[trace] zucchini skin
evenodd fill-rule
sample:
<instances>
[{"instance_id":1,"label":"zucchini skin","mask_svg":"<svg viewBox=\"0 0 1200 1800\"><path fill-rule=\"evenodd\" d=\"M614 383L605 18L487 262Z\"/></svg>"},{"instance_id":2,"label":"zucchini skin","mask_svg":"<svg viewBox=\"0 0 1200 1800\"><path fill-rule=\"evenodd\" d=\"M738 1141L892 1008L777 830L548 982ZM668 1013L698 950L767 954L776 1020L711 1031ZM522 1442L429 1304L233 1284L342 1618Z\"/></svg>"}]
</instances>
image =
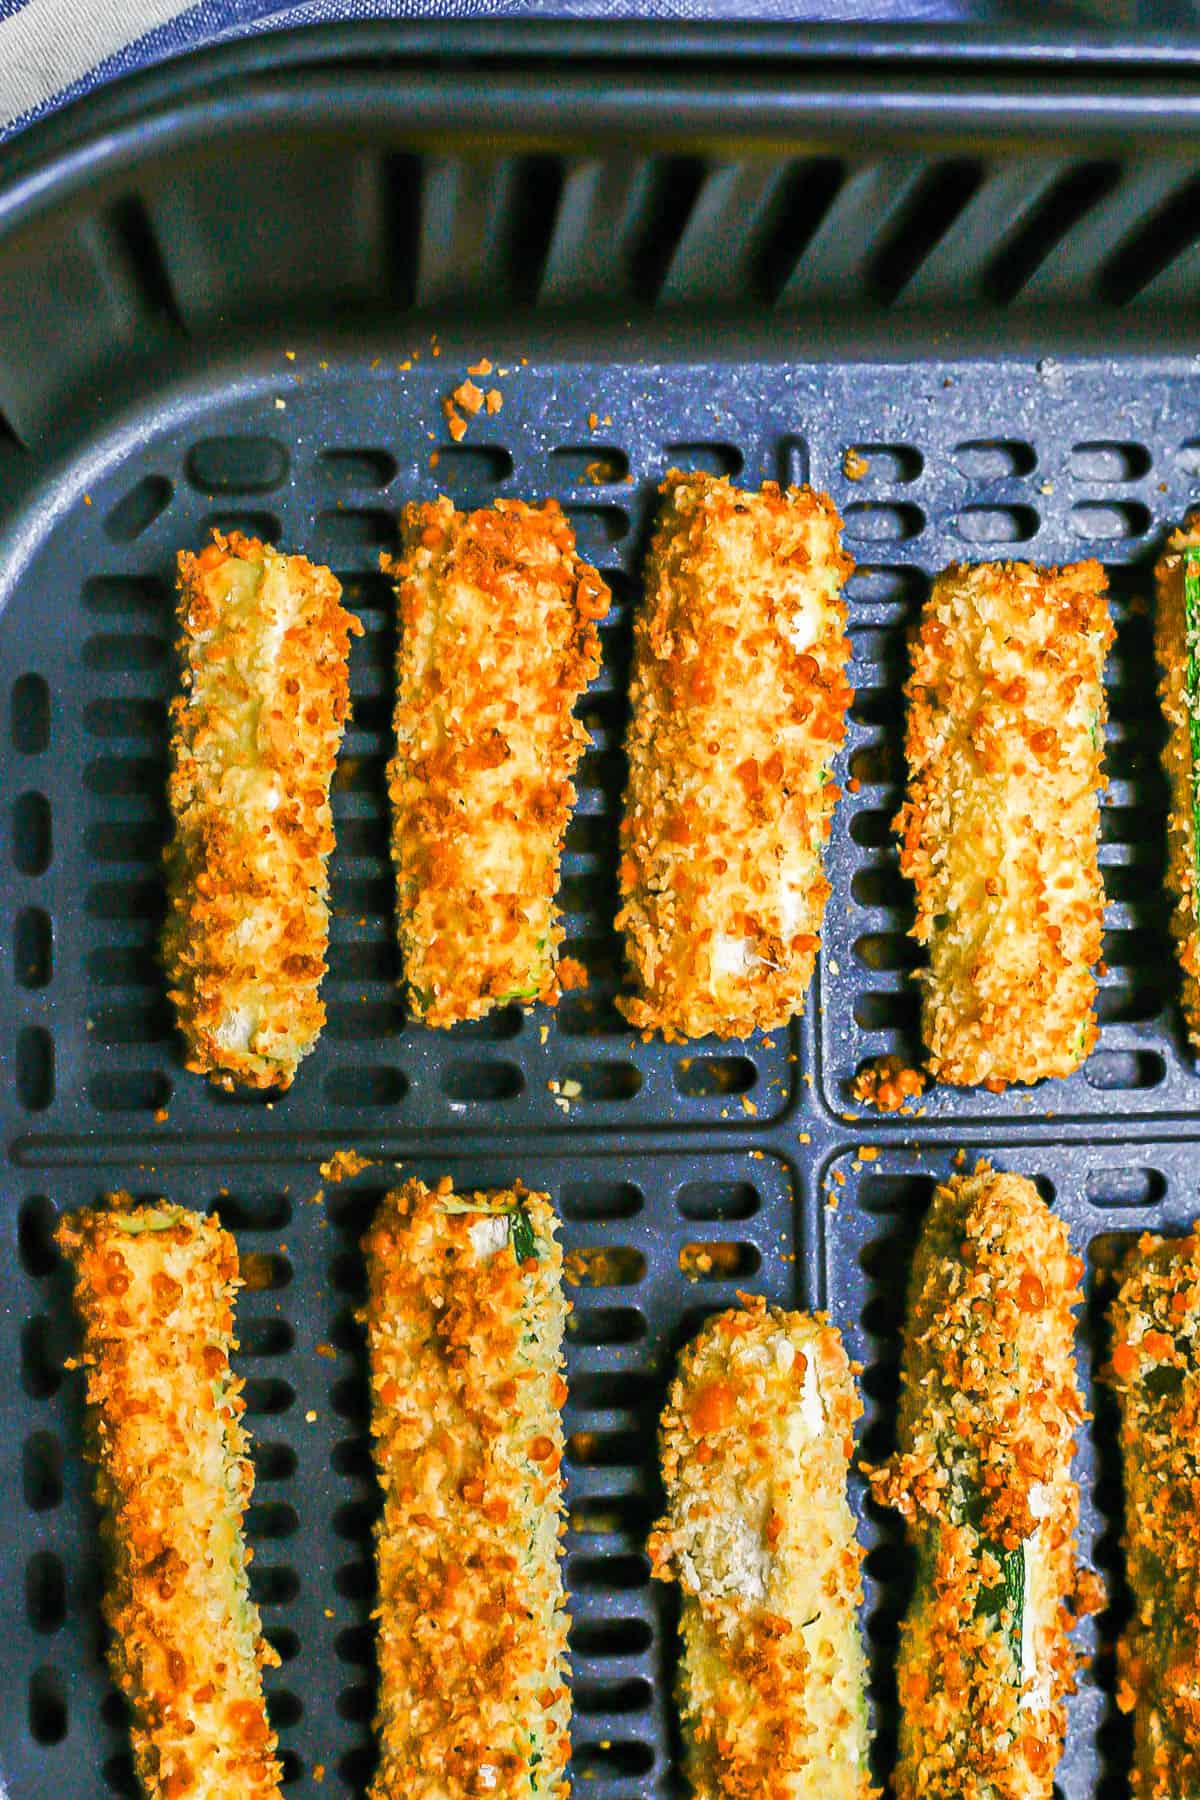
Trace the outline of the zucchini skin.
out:
<instances>
[{"instance_id":1,"label":"zucchini skin","mask_svg":"<svg viewBox=\"0 0 1200 1800\"><path fill-rule=\"evenodd\" d=\"M905 1334L897 1455L870 1475L876 1500L901 1512L917 1552L917 1583L902 1629L896 1673L902 1720L895 1782L896 1800L1050 1800L1066 1731L1065 1698L1074 1689L1075 1657L1068 1637L1078 1613L1094 1605L1094 1579L1075 1565L1080 1493L1070 1471L1075 1437L1084 1414L1075 1365L1073 1314L1081 1299L1082 1262L1071 1251L1066 1229L1026 1178L980 1165L971 1176L956 1176L936 1190L913 1263Z\"/></svg>"},{"instance_id":2,"label":"zucchini skin","mask_svg":"<svg viewBox=\"0 0 1200 1800\"><path fill-rule=\"evenodd\" d=\"M379 1690L376 1729L381 1754L370 1800L566 1800L570 1710L566 1668L567 1622L559 1557L564 1520L562 1343L566 1313L556 1219L546 1197L519 1187L485 1195L455 1196L448 1178L434 1189L415 1179L386 1196L364 1242L368 1271L367 1323L373 1440L384 1504L377 1528Z\"/></svg>"},{"instance_id":3,"label":"zucchini skin","mask_svg":"<svg viewBox=\"0 0 1200 1800\"><path fill-rule=\"evenodd\" d=\"M847 1497L847 1476L861 1404L840 1335L822 1316L774 1310L746 1296L744 1307L717 1315L684 1350L662 1419L661 1453L668 1508L649 1538L652 1574L680 1586L682 1649L677 1689L690 1787L698 1800L868 1800L865 1659L856 1611L861 1600L861 1554Z\"/></svg>"},{"instance_id":4,"label":"zucchini skin","mask_svg":"<svg viewBox=\"0 0 1200 1800\"><path fill-rule=\"evenodd\" d=\"M1181 974L1181 1005L1190 1044L1200 1050L1200 834L1197 828L1197 746L1200 703L1191 675L1195 672L1200 617L1189 619L1200 607L1189 596L1189 551L1200 551L1200 519L1194 517L1171 534L1165 553L1156 566L1155 650L1160 669L1159 695L1168 731L1161 758L1171 793L1167 824L1167 882L1173 898L1171 927ZM1200 572L1200 560L1192 564Z\"/></svg>"},{"instance_id":5,"label":"zucchini skin","mask_svg":"<svg viewBox=\"0 0 1200 1800\"><path fill-rule=\"evenodd\" d=\"M1117 1705L1134 1718L1131 1793L1135 1800L1170 1800L1200 1792L1200 1242L1194 1233L1176 1240L1143 1234L1124 1262L1111 1315L1113 1351L1107 1374L1118 1398L1125 1499L1124 1549L1134 1610L1118 1644Z\"/></svg>"}]
</instances>

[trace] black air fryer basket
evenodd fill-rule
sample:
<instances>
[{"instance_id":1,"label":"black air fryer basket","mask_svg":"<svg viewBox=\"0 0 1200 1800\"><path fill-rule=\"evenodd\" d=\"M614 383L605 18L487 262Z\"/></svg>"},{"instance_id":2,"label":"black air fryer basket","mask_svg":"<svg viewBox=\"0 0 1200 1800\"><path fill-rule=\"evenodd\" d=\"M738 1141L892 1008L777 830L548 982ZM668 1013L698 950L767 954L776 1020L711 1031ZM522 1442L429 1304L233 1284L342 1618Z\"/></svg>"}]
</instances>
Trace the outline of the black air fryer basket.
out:
<instances>
[{"instance_id":1,"label":"black air fryer basket","mask_svg":"<svg viewBox=\"0 0 1200 1800\"><path fill-rule=\"evenodd\" d=\"M256 1463L253 1586L283 1663L269 1687L292 1795L361 1796L372 1771L372 1514L358 1237L395 1169L479 1185L521 1178L552 1193L570 1250L604 1247L604 1280L572 1291L569 1538L577 1791L605 1800L677 1794L671 1598L648 1582L643 1536L658 1503L653 1430L676 1349L739 1288L830 1311L864 1366L866 1452L890 1448L907 1260L931 1189L963 1152L1033 1175L1064 1216L1094 1279L1123 1233L1185 1226L1200 1209L1200 1076L1181 1036L1163 885L1165 803L1148 600L1155 549L1200 491L1200 65L1189 52L1117 66L1103 53L830 36L805 42L770 31L576 34L387 26L242 44L116 88L9 147L0 174L0 652L4 833L0 971L7 1359L0 1389L5 1570L0 1586L0 1787L15 1800L99 1800L133 1793L124 1711L105 1678L95 1517L81 1447L68 1286L51 1239L56 1216L118 1187L216 1209L257 1261L238 1318ZM833 896L811 1006L790 1032L740 1043L642 1044L616 1014L615 866L631 613L658 480L671 464L827 487L846 518L855 700L830 857ZM918 1054L912 910L889 825L900 798L905 638L933 572L952 560L1018 556L1051 562L1098 555L1109 569L1115 619L1102 858L1108 898L1099 1048L1072 1079L1004 1095L936 1090L902 1117L860 1114L848 1084L869 1057ZM407 1022L397 995L384 781L394 644L390 591L377 569L404 500L445 491L462 503L556 494L614 590L601 676L580 707L592 735L563 867L568 948L591 972L588 993L436 1035ZM331 563L367 630L352 652L354 712L337 778L328 1029L286 1097L225 1096L183 1071L158 965L173 555L232 525ZM1097 1392L1080 1452L1084 1549L1112 1582L1058 1780L1066 1800L1117 1800L1129 1754L1106 1649L1123 1615L1113 1420ZM893 1523L864 1508L878 1769L885 1777L894 1746L893 1649L911 1570ZM485 356L504 405L451 442L440 400ZM340 1186L321 1180L320 1160L351 1145L376 1165ZM1079 1350L1089 1385L1105 1351L1095 1302ZM690 1244L720 1247L699 1281Z\"/></svg>"}]
</instances>

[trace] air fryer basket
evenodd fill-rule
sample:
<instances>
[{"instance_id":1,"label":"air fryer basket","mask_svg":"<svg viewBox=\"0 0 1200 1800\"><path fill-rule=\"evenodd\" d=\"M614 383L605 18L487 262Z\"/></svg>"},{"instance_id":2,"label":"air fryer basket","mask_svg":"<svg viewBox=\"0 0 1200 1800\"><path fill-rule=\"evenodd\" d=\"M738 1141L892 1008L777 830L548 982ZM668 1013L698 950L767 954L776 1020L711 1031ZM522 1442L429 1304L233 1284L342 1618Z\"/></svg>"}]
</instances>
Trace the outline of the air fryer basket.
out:
<instances>
[{"instance_id":1,"label":"air fryer basket","mask_svg":"<svg viewBox=\"0 0 1200 1800\"><path fill-rule=\"evenodd\" d=\"M982 1154L1037 1177L1090 1264L1080 1366L1089 1384L1103 1356L1102 1279L1121 1233L1186 1225L1197 1210L1200 1077L1181 1035L1162 881L1165 798L1148 601L1155 548L1200 490L1196 83L1187 57L1174 72L1005 59L861 57L767 32L698 34L673 51L634 31L609 39L388 27L273 40L179 63L73 112L10 150L0 191L0 693L7 849L0 900L8 1359L0 1383L6 1578L0 1585L0 1785L16 1800L131 1794L124 1714L105 1677L94 1514L84 1469L67 1284L50 1235L57 1215L118 1186L218 1209L253 1261L238 1317L257 1467L254 1585L284 1664L270 1685L291 1795L362 1795L372 1766L371 1516L358 1237L395 1168L480 1185L521 1177L554 1195L569 1249L608 1251L572 1296L569 1421L576 1779L598 1800L678 1793L671 1595L649 1585L642 1540L658 1501L652 1429L677 1347L739 1288L830 1310L864 1365L867 1451L890 1447L906 1263L933 1181ZM615 849L631 615L658 479L673 464L828 487L846 518L855 700L829 861L834 892L811 1006L791 1031L742 1043L642 1044L616 1014ZM848 1084L868 1057L918 1053L910 908L889 825L900 796L905 638L933 571L952 559L1014 555L1049 562L1096 554L1109 566L1115 621L1102 859L1108 896L1099 1049L1071 1080L1004 1095L937 1091L899 1118L859 1113ZM403 500L444 490L461 502L557 494L614 589L601 676L580 707L592 734L563 870L569 944L592 978L557 1009L432 1034L405 1019L395 984L384 784L393 642L390 594L377 569ZM157 963L173 551L233 523L331 563L368 629L353 651L354 715L339 768L328 1030L287 1096L226 1097L183 1072ZM1111 1579L1114 1604L1093 1630L1058 1787L1069 1800L1116 1799L1129 1752L1106 1649L1124 1607L1111 1411L1093 1388L1094 1422L1080 1451L1085 1550ZM895 1743L891 1659L910 1566L892 1522L864 1508L879 1774ZM440 401L485 356L504 405L451 442ZM317 1165L350 1145L374 1165L337 1185ZM699 1280L691 1244L719 1246Z\"/></svg>"}]
</instances>

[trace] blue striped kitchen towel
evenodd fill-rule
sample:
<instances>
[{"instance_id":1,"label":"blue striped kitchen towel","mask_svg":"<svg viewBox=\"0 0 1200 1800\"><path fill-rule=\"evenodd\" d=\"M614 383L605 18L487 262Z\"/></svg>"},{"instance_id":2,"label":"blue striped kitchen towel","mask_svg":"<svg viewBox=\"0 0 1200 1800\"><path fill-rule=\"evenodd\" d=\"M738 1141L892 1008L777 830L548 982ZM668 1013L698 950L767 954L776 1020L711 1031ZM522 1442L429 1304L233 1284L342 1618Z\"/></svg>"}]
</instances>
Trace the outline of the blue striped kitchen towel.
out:
<instances>
[{"instance_id":1,"label":"blue striped kitchen towel","mask_svg":"<svg viewBox=\"0 0 1200 1800\"><path fill-rule=\"evenodd\" d=\"M354 19L505 16L534 17L700 19L726 18L848 22L948 23L1046 22L1048 18L1118 19L1127 24L1175 4L1175 0L997 0L305 0L301 5L272 0L207 0L181 5L178 0L0 0L0 141L39 116L117 76L228 36L292 26ZM1189 15L1200 0L1177 0Z\"/></svg>"}]
</instances>

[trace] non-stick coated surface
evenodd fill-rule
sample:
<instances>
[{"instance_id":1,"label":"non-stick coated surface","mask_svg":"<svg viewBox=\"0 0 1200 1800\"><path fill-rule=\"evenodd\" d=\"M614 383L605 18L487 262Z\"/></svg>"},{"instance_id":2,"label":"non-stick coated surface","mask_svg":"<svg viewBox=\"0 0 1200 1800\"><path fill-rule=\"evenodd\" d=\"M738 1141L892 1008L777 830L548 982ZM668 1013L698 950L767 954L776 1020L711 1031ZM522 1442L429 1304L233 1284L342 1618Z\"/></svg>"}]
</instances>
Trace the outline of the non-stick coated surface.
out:
<instances>
[{"instance_id":1,"label":"non-stick coated surface","mask_svg":"<svg viewBox=\"0 0 1200 1800\"><path fill-rule=\"evenodd\" d=\"M1189 1221L1199 1185L1190 1121L1200 1081L1179 1036L1161 875L1164 802L1146 594L1153 545L1190 500L1198 458L1188 434L1200 387L1191 371L1125 367L1114 412L1112 364L613 366L503 362L501 414L475 420L462 446L445 438L438 401L489 344L424 339L330 357L284 345L249 376L230 367L96 440L28 520L30 553L0 626L9 838L6 1003L18 1028L9 1099L11 1253L4 1278L21 1367L0 1408L21 1463L7 1470L12 1568L0 1605L12 1699L2 1763L21 1800L130 1791L123 1718L102 1669L94 1518L79 1457L79 1384L60 1370L70 1340L68 1291L49 1238L53 1216L116 1185L220 1209L253 1261L239 1316L260 1479L249 1527L267 1630L285 1655L271 1702L294 1792L361 1793L370 1768L372 1480L366 1435L357 1238L392 1167L490 1185L516 1176L548 1188L564 1213L567 1248L610 1252L573 1295L569 1581L576 1624L576 1774L600 1800L672 1791L671 1602L648 1584L642 1541L656 1504L653 1427L679 1341L739 1288L830 1310L865 1366L868 1453L889 1443L906 1263L932 1177L949 1172L957 1146L1043 1178L1082 1252L1113 1232ZM746 1043L642 1044L612 1009L620 952L611 927L629 622L657 481L671 463L723 470L741 481L810 480L835 494L859 568L849 587L855 701L829 862L834 891L812 1008L792 1032ZM915 1117L856 1116L847 1083L867 1056L916 1049L910 913L888 824L899 798L905 635L932 571L957 556L1017 553L1048 561L1099 553L1110 564L1116 617L1102 859L1109 893L1099 1048L1078 1076L1022 1094L933 1092ZM406 1021L395 993L384 784L393 642L388 587L376 571L403 500L440 491L477 504L504 493L559 496L616 593L601 677L581 707L593 735L563 869L569 949L589 966L593 985L552 1012L505 1011L481 1025L435 1035ZM223 1097L182 1070L156 961L174 550L234 524L331 562L368 627L352 666L355 715L339 766L329 1027L291 1092L275 1099ZM870 1516L869 1600L882 1758L891 1740L890 1659L908 1568L895 1531ZM1062 1791L1083 1800L1123 1742L1091 1674L1074 1706ZM1082 1449L1085 1549L1112 1572L1119 1489L1108 1449ZM349 1143L385 1161L348 1186L321 1182L319 1159ZM679 1255L689 1242L719 1244L708 1279L689 1279ZM867 467L853 482L842 467L853 447ZM1089 1382L1099 1355L1089 1334L1081 1356Z\"/></svg>"},{"instance_id":2,"label":"non-stick coated surface","mask_svg":"<svg viewBox=\"0 0 1200 1800\"><path fill-rule=\"evenodd\" d=\"M1105 1275L1123 1233L1186 1226L1200 1209L1200 1074L1181 1037L1162 876L1166 801L1148 605L1155 551L1200 489L1195 223L1200 177L1191 58L1136 72L1042 56L1037 68L905 60L894 41L851 64L782 33L656 43L628 32L567 57L541 36L396 27L284 41L270 60L243 46L175 66L26 138L0 178L0 1117L4 1140L0 1504L0 1785L13 1800L102 1800L131 1792L125 1717L104 1672L96 1523L80 1449L81 1377L62 1368L74 1338L54 1219L118 1186L220 1211L248 1263L238 1317L257 1468L254 1585L283 1664L270 1683L290 1796L361 1796L372 1768L371 1516L358 1238L384 1185L404 1173L548 1188L581 1273L569 1342L570 1532L577 1791L608 1800L679 1793L671 1592L648 1584L643 1534L658 1504L653 1426L681 1339L740 1288L829 1310L863 1364L865 1455L889 1451L908 1260L933 1182L982 1154L1037 1178L1088 1264L1080 1363L1095 1418L1080 1447L1084 1550L1113 1582L1114 1608L1096 1623L1057 1788L1067 1800L1119 1800L1129 1751L1106 1646L1123 1613L1113 1416L1100 1389ZM846 518L855 699L828 862L833 891L811 1007L792 1030L746 1043L642 1044L613 1009L621 956L612 928L630 622L659 479L671 464L828 487ZM859 1113L848 1084L868 1057L918 1053L912 910L889 826L901 795L905 638L936 570L955 558L1090 556L1109 566L1115 621L1101 858L1108 898L1099 1048L1071 1080L1002 1095L936 1091L899 1119ZM433 1035L405 1020L396 992L384 780L394 647L390 593L377 568L403 502L441 491L465 504L555 494L615 591L562 876L569 949L592 976L558 1008ZM174 551L234 524L331 563L367 628L351 667L355 710L338 772L328 1029L287 1096L224 1097L183 1071L157 962ZM893 1647L912 1568L894 1523L866 1510L867 1598L880 1776L894 1747ZM483 355L504 403L452 444L439 403ZM322 1181L318 1162L347 1145L377 1160L351 1183Z\"/></svg>"}]
</instances>

